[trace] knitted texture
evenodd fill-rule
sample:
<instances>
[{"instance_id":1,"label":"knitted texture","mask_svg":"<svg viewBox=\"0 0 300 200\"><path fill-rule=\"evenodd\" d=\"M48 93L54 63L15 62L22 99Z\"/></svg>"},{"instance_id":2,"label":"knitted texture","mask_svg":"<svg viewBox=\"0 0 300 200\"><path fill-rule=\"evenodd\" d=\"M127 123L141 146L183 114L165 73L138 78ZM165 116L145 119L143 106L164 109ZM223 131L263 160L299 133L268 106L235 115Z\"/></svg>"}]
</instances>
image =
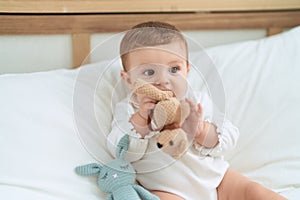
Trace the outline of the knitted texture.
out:
<instances>
[{"instance_id":1,"label":"knitted texture","mask_svg":"<svg viewBox=\"0 0 300 200\"><path fill-rule=\"evenodd\" d=\"M160 127L164 127L162 126L167 125L173 123L177 123L179 124L181 120L181 115L180 110L181 112L180 106L180 102L175 98L170 98L170 99L162 101L156 105L156 107L153 112L152 118L157 126Z\"/></svg>"},{"instance_id":2,"label":"knitted texture","mask_svg":"<svg viewBox=\"0 0 300 200\"><path fill-rule=\"evenodd\" d=\"M129 141L129 135L123 136L117 146L117 158L110 162L105 165L101 165L96 163L93 163L76 167L75 170L77 174L87 176L98 176L98 187L108 194L107 199L120 200L156 200L160 199L142 187L135 184L136 176L135 171L130 163L125 160L125 155L128 149Z\"/></svg>"},{"instance_id":3,"label":"knitted texture","mask_svg":"<svg viewBox=\"0 0 300 200\"><path fill-rule=\"evenodd\" d=\"M180 102L175 96L173 92L169 91L161 90L156 87L155 86L140 79L138 79L134 84L134 93L142 94L157 101L158 101L151 113L151 125L153 130L163 130L157 137L157 144L160 149L171 156L176 159L180 158L186 151L187 147L187 137L185 132L180 128L180 131L176 130L169 130L167 131L163 128L173 124L181 126L184 121L188 116L190 112L190 108L187 102L183 101Z\"/></svg>"},{"instance_id":4,"label":"knitted texture","mask_svg":"<svg viewBox=\"0 0 300 200\"><path fill-rule=\"evenodd\" d=\"M143 94L150 98L154 99L158 101L160 101L164 100L169 99L172 97L174 97L174 93L173 92L169 90L163 91L153 86L151 87L148 86L152 84L146 84L148 83L140 79L134 83L135 93Z\"/></svg>"},{"instance_id":5,"label":"knitted texture","mask_svg":"<svg viewBox=\"0 0 300 200\"><path fill-rule=\"evenodd\" d=\"M181 128L177 128L179 129L167 130L161 131L159 135L156 138L158 146L163 146L161 147L164 152L176 159L179 159L187 150L187 139L186 134Z\"/></svg>"}]
</instances>

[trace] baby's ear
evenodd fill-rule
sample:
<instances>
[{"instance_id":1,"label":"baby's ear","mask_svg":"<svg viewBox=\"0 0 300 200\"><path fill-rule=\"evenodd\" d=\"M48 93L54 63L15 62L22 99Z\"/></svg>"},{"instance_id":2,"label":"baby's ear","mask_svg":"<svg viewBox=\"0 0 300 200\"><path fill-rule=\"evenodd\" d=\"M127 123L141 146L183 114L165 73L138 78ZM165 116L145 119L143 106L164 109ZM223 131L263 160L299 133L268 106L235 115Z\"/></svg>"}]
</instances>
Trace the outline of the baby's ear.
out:
<instances>
[{"instance_id":1,"label":"baby's ear","mask_svg":"<svg viewBox=\"0 0 300 200\"><path fill-rule=\"evenodd\" d=\"M101 171L102 167L102 166L96 163L91 163L93 164L90 164L79 166L75 168L75 172L80 175L88 176L92 176L96 175Z\"/></svg>"},{"instance_id":2,"label":"baby's ear","mask_svg":"<svg viewBox=\"0 0 300 200\"><path fill-rule=\"evenodd\" d=\"M187 72L189 72L191 67L189 63L187 63Z\"/></svg>"},{"instance_id":3,"label":"baby's ear","mask_svg":"<svg viewBox=\"0 0 300 200\"><path fill-rule=\"evenodd\" d=\"M120 75L123 80L127 85L129 87L133 87L131 86L132 84L132 83L131 79L129 75L126 71L122 70L120 73Z\"/></svg>"}]
</instances>

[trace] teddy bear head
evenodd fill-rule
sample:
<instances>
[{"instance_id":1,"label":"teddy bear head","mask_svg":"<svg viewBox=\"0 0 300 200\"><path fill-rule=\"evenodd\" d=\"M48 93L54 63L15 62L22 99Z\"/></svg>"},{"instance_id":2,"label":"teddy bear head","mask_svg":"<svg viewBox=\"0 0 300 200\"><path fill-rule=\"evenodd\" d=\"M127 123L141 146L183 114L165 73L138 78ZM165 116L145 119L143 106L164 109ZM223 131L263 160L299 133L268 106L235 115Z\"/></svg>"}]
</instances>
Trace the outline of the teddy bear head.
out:
<instances>
[{"instance_id":1,"label":"teddy bear head","mask_svg":"<svg viewBox=\"0 0 300 200\"><path fill-rule=\"evenodd\" d=\"M98 176L98 186L105 192L110 193L125 185L135 185L136 175L135 171L132 166L129 162L125 160L125 156L128 146L125 150L122 145L129 143L129 136L125 135L120 141L118 147L117 154L117 158L104 165L102 165L95 163L79 166L75 168L76 173L86 176Z\"/></svg>"},{"instance_id":2,"label":"teddy bear head","mask_svg":"<svg viewBox=\"0 0 300 200\"><path fill-rule=\"evenodd\" d=\"M186 152L188 143L187 142L187 138L186 134L182 129L178 128L178 129L169 130L165 130L161 132L160 133L156 138L158 148L162 149L163 151L171 156L176 159L178 159Z\"/></svg>"}]
</instances>

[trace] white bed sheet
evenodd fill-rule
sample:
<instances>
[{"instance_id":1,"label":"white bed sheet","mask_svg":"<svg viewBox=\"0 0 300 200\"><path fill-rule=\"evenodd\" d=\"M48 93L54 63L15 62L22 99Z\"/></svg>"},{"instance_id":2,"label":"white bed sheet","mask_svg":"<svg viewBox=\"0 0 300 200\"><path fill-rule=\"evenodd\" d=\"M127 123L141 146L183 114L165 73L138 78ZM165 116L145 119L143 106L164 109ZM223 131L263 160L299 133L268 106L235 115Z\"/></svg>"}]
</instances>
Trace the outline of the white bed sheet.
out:
<instances>
[{"instance_id":1,"label":"white bed sheet","mask_svg":"<svg viewBox=\"0 0 300 200\"><path fill-rule=\"evenodd\" d=\"M39 73L0 75L0 161L0 195L6 199L105 199L105 195L97 188L96 177L81 177L75 174L73 170L75 166L96 161L105 162L112 159L105 147L105 135L110 130L111 112L111 105L125 95L124 85L117 84L120 67L118 62L114 62L109 70L103 71L108 62L94 64L75 70L59 70ZM226 156L230 161L233 168L251 178L275 190L280 191L290 199L300 199L300 147L298 143L300 136L300 129L298 123L300 119L300 81L298 77L300 73L300 26L285 33L265 39L238 43L215 47L207 50L222 78L225 94L226 115L240 128L241 135L237 148ZM198 66L203 65L202 52L195 52L191 54L191 63ZM199 88L203 87L192 72L189 79L194 88ZM100 80L99 75L105 75ZM114 90L116 84L118 88Z\"/></svg>"}]
</instances>

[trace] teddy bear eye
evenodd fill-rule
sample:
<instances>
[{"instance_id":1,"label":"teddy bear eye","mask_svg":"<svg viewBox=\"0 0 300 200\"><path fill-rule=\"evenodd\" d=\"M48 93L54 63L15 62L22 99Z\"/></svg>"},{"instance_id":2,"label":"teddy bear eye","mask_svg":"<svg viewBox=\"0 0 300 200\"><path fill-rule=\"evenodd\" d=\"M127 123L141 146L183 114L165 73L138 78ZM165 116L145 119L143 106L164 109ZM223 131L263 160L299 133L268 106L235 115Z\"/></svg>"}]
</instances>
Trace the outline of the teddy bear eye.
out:
<instances>
[{"instance_id":1,"label":"teddy bear eye","mask_svg":"<svg viewBox=\"0 0 300 200\"><path fill-rule=\"evenodd\" d=\"M129 169L129 165L128 164L126 165L121 165L120 168L124 170L125 170Z\"/></svg>"},{"instance_id":2,"label":"teddy bear eye","mask_svg":"<svg viewBox=\"0 0 300 200\"><path fill-rule=\"evenodd\" d=\"M108 175L108 173L106 172L103 177L99 178L102 179L106 179Z\"/></svg>"},{"instance_id":3,"label":"teddy bear eye","mask_svg":"<svg viewBox=\"0 0 300 200\"><path fill-rule=\"evenodd\" d=\"M169 141L169 145L172 146L174 145L174 143L171 139L171 141Z\"/></svg>"}]
</instances>

